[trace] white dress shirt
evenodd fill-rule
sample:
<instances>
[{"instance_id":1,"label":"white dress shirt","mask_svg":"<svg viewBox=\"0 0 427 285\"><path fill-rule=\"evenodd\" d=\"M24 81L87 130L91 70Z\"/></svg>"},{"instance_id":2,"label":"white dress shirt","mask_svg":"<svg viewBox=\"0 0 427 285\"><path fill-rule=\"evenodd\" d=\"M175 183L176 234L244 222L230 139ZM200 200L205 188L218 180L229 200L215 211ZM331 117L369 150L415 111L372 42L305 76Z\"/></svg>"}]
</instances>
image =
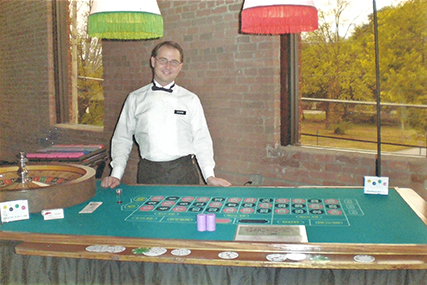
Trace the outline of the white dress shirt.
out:
<instances>
[{"instance_id":1,"label":"white dress shirt","mask_svg":"<svg viewBox=\"0 0 427 285\"><path fill-rule=\"evenodd\" d=\"M153 82L129 94L125 102L114 133L111 144L112 168L111 176L121 179L124 173L129 155L133 146L133 138L138 142L141 157L155 162L170 161L191 154L195 154L201 169L202 174L205 179L214 175L213 145L201 103L197 95L176 84L172 93L152 90Z\"/></svg>"}]
</instances>

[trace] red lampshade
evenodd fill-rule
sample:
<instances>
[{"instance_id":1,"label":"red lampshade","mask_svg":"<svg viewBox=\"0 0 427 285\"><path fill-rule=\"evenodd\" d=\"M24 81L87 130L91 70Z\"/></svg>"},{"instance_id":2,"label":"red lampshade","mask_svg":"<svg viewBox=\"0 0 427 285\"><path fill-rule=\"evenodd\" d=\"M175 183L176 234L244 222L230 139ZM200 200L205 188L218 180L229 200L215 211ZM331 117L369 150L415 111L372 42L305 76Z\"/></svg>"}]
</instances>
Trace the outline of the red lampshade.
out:
<instances>
[{"instance_id":1,"label":"red lampshade","mask_svg":"<svg viewBox=\"0 0 427 285\"><path fill-rule=\"evenodd\" d=\"M298 33L312 31L318 29L318 14L313 0L245 0L241 16L241 30L243 33L260 34L277 34Z\"/></svg>"}]
</instances>

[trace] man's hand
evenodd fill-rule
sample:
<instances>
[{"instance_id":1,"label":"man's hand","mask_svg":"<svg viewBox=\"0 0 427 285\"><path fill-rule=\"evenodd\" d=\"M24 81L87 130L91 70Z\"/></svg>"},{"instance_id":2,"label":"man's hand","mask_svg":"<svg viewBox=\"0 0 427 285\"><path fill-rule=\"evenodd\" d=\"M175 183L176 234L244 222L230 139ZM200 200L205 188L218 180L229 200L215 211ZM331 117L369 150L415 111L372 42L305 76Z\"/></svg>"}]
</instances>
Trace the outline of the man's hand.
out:
<instances>
[{"instance_id":1,"label":"man's hand","mask_svg":"<svg viewBox=\"0 0 427 285\"><path fill-rule=\"evenodd\" d=\"M208 185L211 186L227 187L233 184L224 179L211 176L212 177L208 177L207 182Z\"/></svg>"},{"instance_id":2,"label":"man's hand","mask_svg":"<svg viewBox=\"0 0 427 285\"><path fill-rule=\"evenodd\" d=\"M118 178L110 176L103 178L101 182L101 186L105 188L109 188L108 187L112 189L120 185L120 180Z\"/></svg>"}]
</instances>

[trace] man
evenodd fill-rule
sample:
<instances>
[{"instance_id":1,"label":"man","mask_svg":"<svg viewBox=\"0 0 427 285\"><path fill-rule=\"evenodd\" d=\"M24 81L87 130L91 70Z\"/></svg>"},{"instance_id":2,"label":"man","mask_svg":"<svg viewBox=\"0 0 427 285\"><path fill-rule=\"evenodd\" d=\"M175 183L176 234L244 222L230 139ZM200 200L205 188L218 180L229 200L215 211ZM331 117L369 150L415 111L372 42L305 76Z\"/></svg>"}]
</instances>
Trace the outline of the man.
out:
<instances>
[{"instance_id":1,"label":"man","mask_svg":"<svg viewBox=\"0 0 427 285\"><path fill-rule=\"evenodd\" d=\"M149 184L199 184L200 179L197 162L207 185L229 187L231 183L223 179L215 177L212 142L199 98L193 93L175 84L175 80L182 68L184 57L182 48L175 42L167 41L159 44L153 49L150 61L153 72L153 82L129 94L124 105L113 136L111 146L112 165L113 170L110 176L104 178L101 183L102 187L114 188L118 186L124 173L128 158L133 146L133 136L139 147L141 159L138 166L138 183Z\"/></svg>"}]
</instances>

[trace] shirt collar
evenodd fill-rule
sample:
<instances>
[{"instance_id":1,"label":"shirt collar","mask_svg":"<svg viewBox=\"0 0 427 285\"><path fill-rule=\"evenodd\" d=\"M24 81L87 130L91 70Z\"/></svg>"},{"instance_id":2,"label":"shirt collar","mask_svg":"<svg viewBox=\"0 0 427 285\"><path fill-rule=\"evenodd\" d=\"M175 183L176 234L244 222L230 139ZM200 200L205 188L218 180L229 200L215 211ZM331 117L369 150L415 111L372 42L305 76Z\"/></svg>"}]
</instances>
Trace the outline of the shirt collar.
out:
<instances>
[{"instance_id":1,"label":"shirt collar","mask_svg":"<svg viewBox=\"0 0 427 285\"><path fill-rule=\"evenodd\" d=\"M173 84L174 86L175 82L175 81L172 82L165 86L162 86L162 85L158 83L159 82L153 79L153 81L155 85L156 86L158 87L162 87L166 89L170 89Z\"/></svg>"}]
</instances>

